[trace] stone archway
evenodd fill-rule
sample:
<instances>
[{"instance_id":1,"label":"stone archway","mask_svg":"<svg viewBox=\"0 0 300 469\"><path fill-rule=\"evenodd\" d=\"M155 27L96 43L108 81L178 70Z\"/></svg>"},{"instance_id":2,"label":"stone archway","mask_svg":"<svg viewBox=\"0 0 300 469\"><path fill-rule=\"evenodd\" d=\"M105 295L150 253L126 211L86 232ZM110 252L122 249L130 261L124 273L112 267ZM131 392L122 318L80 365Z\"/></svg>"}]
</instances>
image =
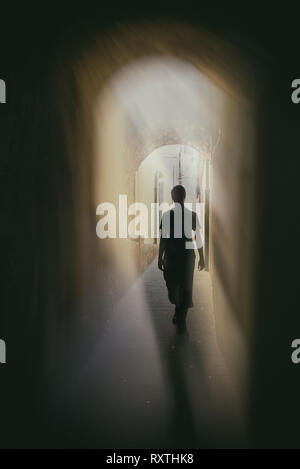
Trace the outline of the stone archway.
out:
<instances>
[{"instance_id":1,"label":"stone archway","mask_svg":"<svg viewBox=\"0 0 300 469\"><path fill-rule=\"evenodd\" d=\"M145 128L143 132L138 135L132 135L132 139L127 144L124 150L124 156L127 160L131 158L132 159L134 168L138 167L143 160L146 157L157 148L166 145L178 144L187 145L193 147L200 152L205 154L208 159L210 155L210 144L211 134L203 127L197 123L193 123L185 121L170 121L164 127L160 126L156 129L150 131Z\"/></svg>"}]
</instances>

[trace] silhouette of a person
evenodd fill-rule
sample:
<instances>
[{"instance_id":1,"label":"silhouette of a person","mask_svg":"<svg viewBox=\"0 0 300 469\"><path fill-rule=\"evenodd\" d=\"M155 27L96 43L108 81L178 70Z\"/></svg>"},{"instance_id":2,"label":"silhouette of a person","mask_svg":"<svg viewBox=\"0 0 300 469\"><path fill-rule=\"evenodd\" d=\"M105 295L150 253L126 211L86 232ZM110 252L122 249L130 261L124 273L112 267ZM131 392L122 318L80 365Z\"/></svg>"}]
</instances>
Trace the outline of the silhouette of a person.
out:
<instances>
[{"instance_id":1,"label":"silhouette of a person","mask_svg":"<svg viewBox=\"0 0 300 469\"><path fill-rule=\"evenodd\" d=\"M195 234L195 240L199 255L198 269L202 271L205 267L203 251L203 246L200 231L200 223L197 214L193 211L187 209L184 205L186 194L185 187L178 185L172 189L171 194L175 207L164 213L160 225L161 234L160 241L158 263L158 268L162 270L168 291L168 296L171 303L175 305L175 313L173 317L173 323L176 324L181 332L186 330L185 320L187 314L188 308L193 307L193 279L195 263L195 254L193 240L193 231Z\"/></svg>"}]
</instances>

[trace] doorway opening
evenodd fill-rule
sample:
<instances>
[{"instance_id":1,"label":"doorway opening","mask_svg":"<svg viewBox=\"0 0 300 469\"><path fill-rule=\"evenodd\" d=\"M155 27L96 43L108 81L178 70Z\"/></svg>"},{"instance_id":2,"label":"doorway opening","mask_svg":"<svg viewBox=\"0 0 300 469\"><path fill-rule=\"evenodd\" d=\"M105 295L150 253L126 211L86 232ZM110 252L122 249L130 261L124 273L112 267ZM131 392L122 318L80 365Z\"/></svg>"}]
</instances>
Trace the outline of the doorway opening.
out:
<instances>
[{"instance_id":1,"label":"doorway opening","mask_svg":"<svg viewBox=\"0 0 300 469\"><path fill-rule=\"evenodd\" d=\"M186 203L191 204L190 208L195 211L196 203L200 204L201 212L200 224L204 228L204 188L206 184L205 159L201 152L191 146L178 144L173 145L165 145L156 149L147 156L139 166L135 176L135 201L143 201L149 207L148 211L150 212L151 203L159 204L162 208L159 213L159 220L162 215L163 203L172 204L171 195L172 188L176 185L184 185L186 192ZM148 244L152 243L157 244L158 238L149 238L143 241ZM202 233L202 239L204 236L204 229Z\"/></svg>"}]
</instances>

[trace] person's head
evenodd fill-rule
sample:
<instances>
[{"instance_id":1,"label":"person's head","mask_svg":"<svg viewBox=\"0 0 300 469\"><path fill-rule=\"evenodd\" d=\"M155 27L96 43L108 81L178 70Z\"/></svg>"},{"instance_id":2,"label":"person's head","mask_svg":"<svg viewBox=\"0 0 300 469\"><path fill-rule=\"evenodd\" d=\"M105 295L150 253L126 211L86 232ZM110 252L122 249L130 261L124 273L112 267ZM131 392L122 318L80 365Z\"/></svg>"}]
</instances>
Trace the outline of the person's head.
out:
<instances>
[{"instance_id":1,"label":"person's head","mask_svg":"<svg viewBox=\"0 0 300 469\"><path fill-rule=\"evenodd\" d=\"M178 185L174 186L171 192L171 194L172 200L176 203L184 203L185 197L186 197L186 193L185 188L181 185Z\"/></svg>"}]
</instances>

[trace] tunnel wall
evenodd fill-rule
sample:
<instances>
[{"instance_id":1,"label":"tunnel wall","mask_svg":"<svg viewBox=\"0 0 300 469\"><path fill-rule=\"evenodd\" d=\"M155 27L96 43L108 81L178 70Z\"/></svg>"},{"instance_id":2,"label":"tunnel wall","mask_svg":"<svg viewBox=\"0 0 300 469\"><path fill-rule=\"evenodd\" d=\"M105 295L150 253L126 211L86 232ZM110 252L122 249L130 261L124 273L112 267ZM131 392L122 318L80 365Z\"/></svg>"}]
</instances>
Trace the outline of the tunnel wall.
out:
<instances>
[{"instance_id":1,"label":"tunnel wall","mask_svg":"<svg viewBox=\"0 0 300 469\"><path fill-rule=\"evenodd\" d=\"M210 262L213 290L214 306L218 341L233 370L241 395L246 401L248 397L246 390L248 382L249 358L252 336L254 297L255 292L253 279L256 242L255 236L256 224L255 212L256 208L256 174L257 168L255 150L254 120L253 108L249 105L245 105L237 100L228 99L226 106L229 118L225 118L223 123L221 140L213 158L211 166L211 211Z\"/></svg>"}]
</instances>

